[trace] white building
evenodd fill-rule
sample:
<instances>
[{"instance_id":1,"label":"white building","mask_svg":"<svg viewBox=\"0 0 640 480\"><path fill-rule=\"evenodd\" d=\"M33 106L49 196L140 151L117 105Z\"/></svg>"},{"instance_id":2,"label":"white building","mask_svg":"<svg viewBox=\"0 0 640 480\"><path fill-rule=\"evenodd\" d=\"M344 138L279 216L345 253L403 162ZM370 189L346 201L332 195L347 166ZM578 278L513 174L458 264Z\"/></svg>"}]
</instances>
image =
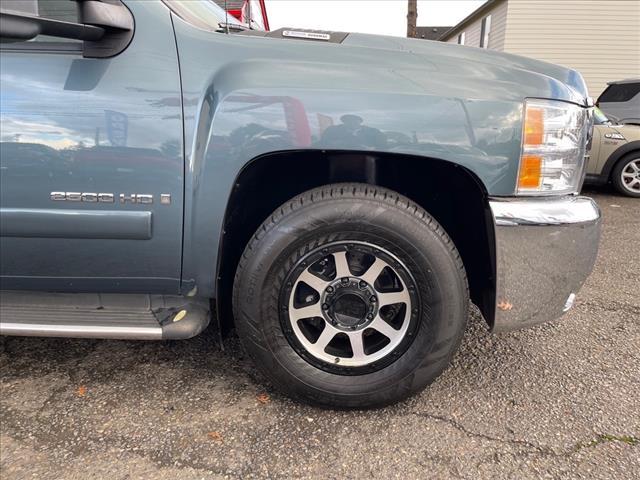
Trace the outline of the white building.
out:
<instances>
[{"instance_id":1,"label":"white building","mask_svg":"<svg viewBox=\"0 0 640 480\"><path fill-rule=\"evenodd\" d=\"M442 41L498 50L530 57L570 67L581 72L587 83L591 97L596 97L605 89L607 82L628 78L640 78L640 0L489 0L461 22L447 31L440 37Z\"/></svg>"}]
</instances>

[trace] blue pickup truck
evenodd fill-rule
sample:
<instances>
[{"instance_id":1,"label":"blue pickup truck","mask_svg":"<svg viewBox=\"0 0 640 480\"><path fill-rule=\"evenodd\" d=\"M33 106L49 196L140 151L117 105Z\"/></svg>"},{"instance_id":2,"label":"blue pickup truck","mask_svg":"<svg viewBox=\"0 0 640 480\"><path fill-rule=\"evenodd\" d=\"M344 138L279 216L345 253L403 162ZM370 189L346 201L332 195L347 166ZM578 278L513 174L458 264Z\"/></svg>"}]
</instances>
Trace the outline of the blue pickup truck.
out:
<instances>
[{"instance_id":1,"label":"blue pickup truck","mask_svg":"<svg viewBox=\"0 0 640 480\"><path fill-rule=\"evenodd\" d=\"M212 320L222 332L234 327L257 368L274 384L293 397L321 405L354 408L389 404L424 388L445 369L459 345L472 301L495 332L531 326L560 317L571 305L596 260L601 216L593 200L578 195L585 175L585 157L592 130L592 106L582 76L573 70L513 55L429 41L290 28L267 32L246 29L212 2L180 0L3 0L0 25L1 89L1 265L0 330L6 335L175 340L197 336Z\"/></svg>"}]
</instances>

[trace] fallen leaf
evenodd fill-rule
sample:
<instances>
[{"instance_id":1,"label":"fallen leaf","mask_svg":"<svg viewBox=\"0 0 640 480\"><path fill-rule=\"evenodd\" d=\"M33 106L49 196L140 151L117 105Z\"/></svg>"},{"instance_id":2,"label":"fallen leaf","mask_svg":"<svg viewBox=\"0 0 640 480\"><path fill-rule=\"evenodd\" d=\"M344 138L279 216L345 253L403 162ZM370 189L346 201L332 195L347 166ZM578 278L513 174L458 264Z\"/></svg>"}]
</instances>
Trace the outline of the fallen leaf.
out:
<instances>
[{"instance_id":1,"label":"fallen leaf","mask_svg":"<svg viewBox=\"0 0 640 480\"><path fill-rule=\"evenodd\" d=\"M207 436L212 440L217 442L221 442L223 441L223 437L221 433L216 431L211 431L207 433Z\"/></svg>"},{"instance_id":2,"label":"fallen leaf","mask_svg":"<svg viewBox=\"0 0 640 480\"><path fill-rule=\"evenodd\" d=\"M77 396L82 397L84 397L85 396L87 392L87 388L83 385L80 385L76 391Z\"/></svg>"},{"instance_id":3,"label":"fallen leaf","mask_svg":"<svg viewBox=\"0 0 640 480\"><path fill-rule=\"evenodd\" d=\"M504 301L500 301L497 305L497 307L501 310L505 311L509 311L512 310L513 306L510 302Z\"/></svg>"},{"instance_id":4,"label":"fallen leaf","mask_svg":"<svg viewBox=\"0 0 640 480\"><path fill-rule=\"evenodd\" d=\"M257 396L257 400L262 404L265 404L269 402L270 400L270 398L268 394L267 393L263 393Z\"/></svg>"}]
</instances>

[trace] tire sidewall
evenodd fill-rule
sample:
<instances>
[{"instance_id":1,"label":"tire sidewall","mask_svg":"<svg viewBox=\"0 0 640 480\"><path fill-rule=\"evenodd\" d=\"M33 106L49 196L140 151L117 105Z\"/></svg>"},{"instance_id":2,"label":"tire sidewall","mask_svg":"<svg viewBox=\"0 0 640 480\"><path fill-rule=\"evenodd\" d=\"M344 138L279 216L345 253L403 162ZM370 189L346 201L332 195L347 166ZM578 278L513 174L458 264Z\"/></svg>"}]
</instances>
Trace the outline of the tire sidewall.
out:
<instances>
[{"instance_id":1,"label":"tire sidewall","mask_svg":"<svg viewBox=\"0 0 640 480\"><path fill-rule=\"evenodd\" d=\"M440 227L431 219L431 225L413 212L400 208L390 208L377 199L361 198L341 198L316 201L285 214L269 229L261 229L247 262L236 280L235 299L236 325L246 348L265 374L278 384L283 385L293 394L318 403L343 405L367 403L385 403L407 395L431 381L446 367L464 329L467 314L466 281L449 247L435 230ZM416 281L420 299L420 325L413 341L403 355L383 369L362 375L341 375L324 371L310 364L295 351L285 336L280 322L279 299L284 280L295 264L310 251L323 245L342 240L367 241L391 252L406 265Z\"/></svg>"},{"instance_id":2,"label":"tire sidewall","mask_svg":"<svg viewBox=\"0 0 640 480\"><path fill-rule=\"evenodd\" d=\"M620 194L634 198L640 198L640 193L630 192L625 186L621 178L621 174L624 169L631 161L636 160L640 157L640 152L633 152L625 156L618 161L614 168L612 172L612 177L613 183Z\"/></svg>"}]
</instances>

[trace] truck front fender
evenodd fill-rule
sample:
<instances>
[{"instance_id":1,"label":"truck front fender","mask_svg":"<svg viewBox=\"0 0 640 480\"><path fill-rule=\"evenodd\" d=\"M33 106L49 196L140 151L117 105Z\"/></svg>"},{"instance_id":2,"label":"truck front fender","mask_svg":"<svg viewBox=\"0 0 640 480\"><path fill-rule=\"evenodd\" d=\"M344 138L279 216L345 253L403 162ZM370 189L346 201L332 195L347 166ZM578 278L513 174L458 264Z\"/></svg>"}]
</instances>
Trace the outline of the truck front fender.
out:
<instances>
[{"instance_id":1,"label":"truck front fender","mask_svg":"<svg viewBox=\"0 0 640 480\"><path fill-rule=\"evenodd\" d=\"M409 52L394 51L382 62L378 61L381 52L373 48L213 33L196 29L174 17L183 86L185 157L185 209L183 273L183 291L197 287L200 295L213 295L218 251L228 200L238 174L252 159L270 152L340 150L406 154L425 162L438 159L463 166L476 175L490 195L513 195L520 151L522 107L524 97L545 92L550 96L571 96L556 80L527 71L470 62L463 64L465 76L445 58L435 59ZM305 175L304 157L301 153L299 175Z\"/></svg>"}]
</instances>

